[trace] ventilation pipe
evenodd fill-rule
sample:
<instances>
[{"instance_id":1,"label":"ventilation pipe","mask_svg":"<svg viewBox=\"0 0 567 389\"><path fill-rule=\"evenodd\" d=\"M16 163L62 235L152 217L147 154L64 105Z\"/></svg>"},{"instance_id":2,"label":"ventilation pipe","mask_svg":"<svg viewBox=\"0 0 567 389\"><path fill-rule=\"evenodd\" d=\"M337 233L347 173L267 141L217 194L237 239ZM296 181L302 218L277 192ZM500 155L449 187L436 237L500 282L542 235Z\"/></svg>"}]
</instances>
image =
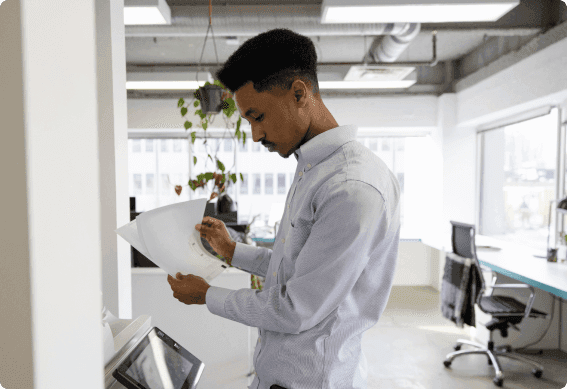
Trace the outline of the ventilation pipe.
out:
<instances>
[{"instance_id":1,"label":"ventilation pipe","mask_svg":"<svg viewBox=\"0 0 567 389\"><path fill-rule=\"evenodd\" d=\"M390 63L396 61L414 39L419 34L421 25L418 23L412 23L407 25L407 28L402 32L398 34L385 36L374 39L369 51L363 60L365 63L372 62L383 62Z\"/></svg>"}]
</instances>

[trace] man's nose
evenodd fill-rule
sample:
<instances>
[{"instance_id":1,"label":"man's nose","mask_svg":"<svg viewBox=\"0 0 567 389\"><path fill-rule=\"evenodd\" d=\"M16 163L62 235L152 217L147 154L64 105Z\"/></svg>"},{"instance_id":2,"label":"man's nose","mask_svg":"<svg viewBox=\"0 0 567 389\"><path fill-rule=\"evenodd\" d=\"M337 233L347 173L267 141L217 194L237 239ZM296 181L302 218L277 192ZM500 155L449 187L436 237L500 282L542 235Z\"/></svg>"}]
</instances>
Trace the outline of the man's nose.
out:
<instances>
[{"instance_id":1,"label":"man's nose","mask_svg":"<svg viewBox=\"0 0 567 389\"><path fill-rule=\"evenodd\" d=\"M253 141L255 142L259 142L261 138L262 139L265 134L260 130L258 126L253 126L251 131L252 133Z\"/></svg>"}]
</instances>

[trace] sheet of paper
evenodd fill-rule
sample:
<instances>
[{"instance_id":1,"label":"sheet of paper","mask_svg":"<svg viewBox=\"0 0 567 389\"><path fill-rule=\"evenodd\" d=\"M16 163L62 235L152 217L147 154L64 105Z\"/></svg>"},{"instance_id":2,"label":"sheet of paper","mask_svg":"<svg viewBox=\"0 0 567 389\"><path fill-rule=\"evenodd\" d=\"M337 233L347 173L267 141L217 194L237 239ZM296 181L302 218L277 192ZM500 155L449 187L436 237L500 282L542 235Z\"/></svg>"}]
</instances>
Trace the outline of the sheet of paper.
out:
<instances>
[{"instance_id":1,"label":"sheet of paper","mask_svg":"<svg viewBox=\"0 0 567 389\"><path fill-rule=\"evenodd\" d=\"M225 263L207 251L202 245L199 232L195 229L195 225L202 222L207 199L198 199L170 205L141 213L136 220L117 230L121 236L158 266L174 277L178 271L184 274L192 274L203 277L208 283L228 267ZM134 238L134 230L138 231L138 240ZM145 250L146 255L136 245Z\"/></svg>"},{"instance_id":2,"label":"sheet of paper","mask_svg":"<svg viewBox=\"0 0 567 389\"><path fill-rule=\"evenodd\" d=\"M150 255L147 249L142 241L140 240L138 232L136 220L134 220L129 223L121 227L115 231L118 235L125 239L128 243L149 259L151 260Z\"/></svg>"}]
</instances>

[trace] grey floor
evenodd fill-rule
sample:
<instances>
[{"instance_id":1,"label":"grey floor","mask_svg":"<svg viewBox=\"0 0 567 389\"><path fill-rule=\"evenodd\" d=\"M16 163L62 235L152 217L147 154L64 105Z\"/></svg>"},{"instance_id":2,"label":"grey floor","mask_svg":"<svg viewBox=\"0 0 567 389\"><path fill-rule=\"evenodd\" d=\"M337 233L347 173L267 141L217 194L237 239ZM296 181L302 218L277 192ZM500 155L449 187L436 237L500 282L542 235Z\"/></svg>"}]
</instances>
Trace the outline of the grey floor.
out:
<instances>
[{"instance_id":1,"label":"grey floor","mask_svg":"<svg viewBox=\"0 0 567 389\"><path fill-rule=\"evenodd\" d=\"M363 349L368 361L368 389L493 389L497 388L493 383L493 368L487 364L487 358L481 355L470 355L455 359L448 370L443 364L445 355L453 351L453 346L458 338L468 339L468 332L460 329L441 315L439 294L435 289L428 287L394 287L386 309L380 321L363 335ZM537 379L531 374L531 369L520 363L503 358L500 362L505 375L503 388L516 389L564 389L567 383L567 353L546 352L542 355L529 356L544 365L543 378ZM199 382L199 389L246 389L251 379L246 376L247 360L238 360L233 363L220 366L211 365L206 368L220 373L207 376Z\"/></svg>"},{"instance_id":2,"label":"grey floor","mask_svg":"<svg viewBox=\"0 0 567 389\"><path fill-rule=\"evenodd\" d=\"M449 369L444 367L443 362L445 355L453 351L454 342L460 338L468 339L467 334L441 315L439 301L439 294L435 289L427 287L394 287L387 307L378 324L366 332L363 338L363 349L367 358L369 371L368 389L456 389L460 388L489 389L497 388L493 383L493 368L487 364L487 358L482 355L470 355L455 359ZM537 379L531 373L531 369L525 365L505 358L499 359L504 373L504 388L538 388L563 389L567 384L567 353L552 351L544 351L543 355L528 355L545 367L543 378Z\"/></svg>"}]
</instances>

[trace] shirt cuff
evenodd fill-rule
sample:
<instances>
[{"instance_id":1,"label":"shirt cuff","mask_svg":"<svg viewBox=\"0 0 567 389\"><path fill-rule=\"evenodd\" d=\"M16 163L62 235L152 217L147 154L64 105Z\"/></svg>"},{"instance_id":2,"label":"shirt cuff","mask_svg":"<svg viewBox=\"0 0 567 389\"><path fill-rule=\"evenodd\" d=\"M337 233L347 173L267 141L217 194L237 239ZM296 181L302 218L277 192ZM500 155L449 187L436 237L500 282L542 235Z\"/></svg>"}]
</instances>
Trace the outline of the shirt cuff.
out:
<instances>
[{"instance_id":1,"label":"shirt cuff","mask_svg":"<svg viewBox=\"0 0 567 389\"><path fill-rule=\"evenodd\" d=\"M213 314L226 318L227 316L225 312L225 301L228 296L234 290L218 287L212 286L207 290L206 297L206 304L209 311Z\"/></svg>"},{"instance_id":2,"label":"shirt cuff","mask_svg":"<svg viewBox=\"0 0 567 389\"><path fill-rule=\"evenodd\" d=\"M257 258L260 253L258 250L258 247L238 242L237 241L231 264L236 267L242 268L248 270L254 270L257 266Z\"/></svg>"}]
</instances>

